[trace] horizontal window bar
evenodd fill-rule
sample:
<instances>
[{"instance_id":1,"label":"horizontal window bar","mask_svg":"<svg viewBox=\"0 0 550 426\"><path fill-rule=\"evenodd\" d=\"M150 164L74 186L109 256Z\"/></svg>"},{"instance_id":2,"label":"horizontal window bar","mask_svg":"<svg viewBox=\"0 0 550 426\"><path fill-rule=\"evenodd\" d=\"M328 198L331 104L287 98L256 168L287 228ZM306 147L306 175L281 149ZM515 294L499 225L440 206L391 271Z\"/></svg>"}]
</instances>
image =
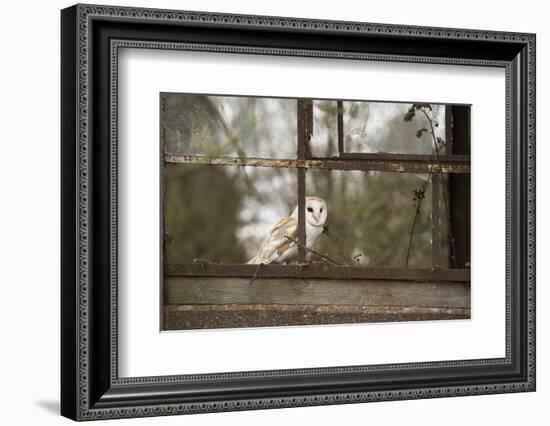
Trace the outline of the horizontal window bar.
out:
<instances>
[{"instance_id":1,"label":"horizontal window bar","mask_svg":"<svg viewBox=\"0 0 550 426\"><path fill-rule=\"evenodd\" d=\"M337 158L349 160L361 160L384 161L412 161L416 162L420 161L429 162L437 162L437 161L454 164L470 163L470 155L456 155L440 154L439 156L434 154L410 154L388 153L359 153L343 152Z\"/></svg>"},{"instance_id":2,"label":"horizontal window bar","mask_svg":"<svg viewBox=\"0 0 550 426\"><path fill-rule=\"evenodd\" d=\"M470 269L416 268L386 268L343 266L337 266L318 264L288 265L264 265L260 266L253 264L226 264L204 263L194 263L192 264L166 264L164 271L165 275L174 277L183 276L273 278L351 279L392 280L406 280L428 282L449 282L466 283L470 281Z\"/></svg>"},{"instance_id":3,"label":"horizontal window bar","mask_svg":"<svg viewBox=\"0 0 550 426\"><path fill-rule=\"evenodd\" d=\"M371 154L363 159L357 158L350 159L342 158L317 158L304 160L236 157L215 157L192 155L183 155L165 154L165 162L175 164L193 164L264 167L346 170L377 171L419 173L439 172L448 173L470 173L470 156L440 156L439 160L434 156L417 155L391 160L392 156L384 154L379 158L370 156L379 154ZM403 157L396 153L395 157Z\"/></svg>"}]
</instances>

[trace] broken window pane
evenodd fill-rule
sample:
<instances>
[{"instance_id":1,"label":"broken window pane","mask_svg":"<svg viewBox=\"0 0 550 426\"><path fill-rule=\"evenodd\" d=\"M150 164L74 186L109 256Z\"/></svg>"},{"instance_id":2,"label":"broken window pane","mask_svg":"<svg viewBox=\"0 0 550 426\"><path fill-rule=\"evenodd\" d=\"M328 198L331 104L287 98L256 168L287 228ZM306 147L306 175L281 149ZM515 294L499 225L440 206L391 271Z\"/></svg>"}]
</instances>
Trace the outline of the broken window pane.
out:
<instances>
[{"instance_id":1,"label":"broken window pane","mask_svg":"<svg viewBox=\"0 0 550 426\"><path fill-rule=\"evenodd\" d=\"M400 154L420 154L425 155L436 154L436 144L440 154L445 154L445 105L433 104L416 104L426 106L405 119L413 103L402 103L359 101L343 101L343 147L345 153L377 153ZM338 154L338 132L337 119L338 113L336 100L314 100L314 128L310 146L311 152L314 157L330 157Z\"/></svg>"}]
</instances>

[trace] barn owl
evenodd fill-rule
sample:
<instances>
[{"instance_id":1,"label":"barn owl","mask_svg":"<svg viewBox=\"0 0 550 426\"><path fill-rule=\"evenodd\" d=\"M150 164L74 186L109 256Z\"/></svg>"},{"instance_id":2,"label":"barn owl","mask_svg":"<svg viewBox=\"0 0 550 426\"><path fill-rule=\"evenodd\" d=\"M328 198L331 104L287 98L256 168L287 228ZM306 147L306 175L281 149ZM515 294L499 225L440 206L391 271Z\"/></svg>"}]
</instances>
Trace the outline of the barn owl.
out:
<instances>
[{"instance_id":1,"label":"barn owl","mask_svg":"<svg viewBox=\"0 0 550 426\"><path fill-rule=\"evenodd\" d=\"M298 240L298 207L296 207L291 215L282 219L271 228L266 238L262 243L258 252L252 259L248 261L248 264L262 264L281 263L285 264L297 260L298 249L297 244L293 242ZM326 203L323 199L316 197L306 197L305 204L305 212L306 248L311 250L317 239L323 231L327 218L327 207Z\"/></svg>"}]
</instances>

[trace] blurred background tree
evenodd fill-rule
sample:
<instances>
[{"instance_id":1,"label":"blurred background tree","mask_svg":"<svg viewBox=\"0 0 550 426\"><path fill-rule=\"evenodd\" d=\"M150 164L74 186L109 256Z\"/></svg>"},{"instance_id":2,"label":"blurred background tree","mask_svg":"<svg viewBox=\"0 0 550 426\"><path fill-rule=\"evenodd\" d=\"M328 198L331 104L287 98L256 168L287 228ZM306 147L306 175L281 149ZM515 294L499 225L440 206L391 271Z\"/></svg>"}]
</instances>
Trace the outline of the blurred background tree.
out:
<instances>
[{"instance_id":1,"label":"blurred background tree","mask_svg":"<svg viewBox=\"0 0 550 426\"><path fill-rule=\"evenodd\" d=\"M194 165L183 166L171 164L166 166L165 175L166 183L165 194L167 202L166 206L165 225L168 236L167 240L166 261L170 263L180 263L182 259L188 262L197 258L204 259L222 259L226 262L242 262L246 257L245 249L235 232L242 224L238 218L241 196L233 177L229 176L222 168L214 166ZM215 199L215 205L211 204Z\"/></svg>"}]
</instances>

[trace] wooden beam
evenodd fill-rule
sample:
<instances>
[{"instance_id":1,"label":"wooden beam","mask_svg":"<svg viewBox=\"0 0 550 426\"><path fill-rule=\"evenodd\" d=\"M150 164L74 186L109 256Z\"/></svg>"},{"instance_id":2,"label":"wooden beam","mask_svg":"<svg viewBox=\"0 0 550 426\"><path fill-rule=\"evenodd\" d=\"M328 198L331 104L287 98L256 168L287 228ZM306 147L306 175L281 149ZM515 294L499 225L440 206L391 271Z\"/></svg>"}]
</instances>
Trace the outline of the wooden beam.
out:
<instances>
[{"instance_id":1,"label":"wooden beam","mask_svg":"<svg viewBox=\"0 0 550 426\"><path fill-rule=\"evenodd\" d=\"M458 308L470 308L470 286L466 284L461 285L445 283L416 283L396 281L358 281L275 279L257 279L251 284L249 278L165 277L163 288L163 304L297 304L379 306L453 307Z\"/></svg>"}]
</instances>

